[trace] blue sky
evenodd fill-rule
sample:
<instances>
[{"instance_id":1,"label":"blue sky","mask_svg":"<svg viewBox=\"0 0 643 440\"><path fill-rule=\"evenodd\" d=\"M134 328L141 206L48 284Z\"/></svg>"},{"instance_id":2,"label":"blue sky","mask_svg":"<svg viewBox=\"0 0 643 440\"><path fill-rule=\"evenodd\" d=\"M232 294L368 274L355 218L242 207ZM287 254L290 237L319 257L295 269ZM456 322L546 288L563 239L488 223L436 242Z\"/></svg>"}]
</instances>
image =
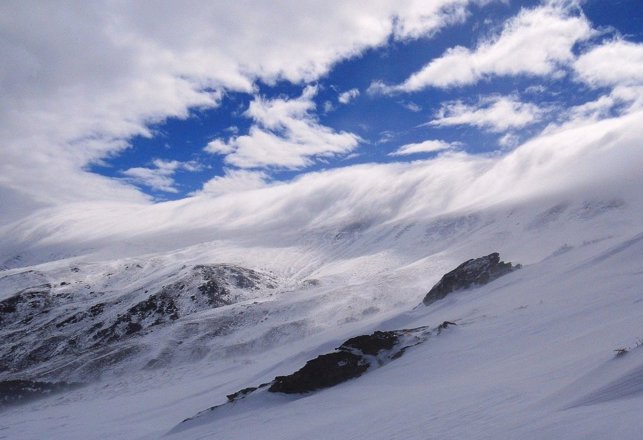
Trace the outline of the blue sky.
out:
<instances>
[{"instance_id":1,"label":"blue sky","mask_svg":"<svg viewBox=\"0 0 643 440\"><path fill-rule=\"evenodd\" d=\"M472 105L489 96L513 96L518 100L542 106L567 107L595 99L600 92L577 83L568 74L554 80L545 76L520 75L491 77L467 86L443 88L430 87L415 92L386 95L368 93L369 84L378 79L390 84L398 84L452 47L474 48L484 39L493 38L502 32L503 25L523 9L539 7L539 1L523 1L470 6L466 20L443 29L433 36L404 41L390 41L334 65L329 72L312 82L319 90L313 99L316 108L312 113L319 123L338 132L345 131L360 136L359 146L348 153L310 159L310 165L292 167L277 164L249 169L264 170L271 180L288 180L301 173L359 163L410 160L437 155L439 151L397 156L388 155L403 145L431 140L439 140L451 143L457 148L474 154L500 152L537 133L556 115L542 115L538 121L510 130L494 131L466 124L451 126L426 126L445 102L461 100ZM205 181L237 167L224 163L225 156L209 154L202 149L213 139L228 139L236 135L248 133L252 121L243 115L254 95L259 95L268 100L277 98L296 99L308 84L281 81L271 85L258 80L254 93L226 92L217 108L191 110L187 118L170 118L153 126L151 137L138 136L130 140L131 148L91 168L94 172L120 179L126 170L138 167L155 168L153 160L190 162L196 166L179 170L172 174L173 183L168 189L148 184L142 179L131 179L142 190L158 199L181 198L200 189ZM582 4L580 10L601 34L590 38L590 43L620 36L630 41L642 41L641 20L643 6L636 0L609 2L593 0ZM586 41L573 46L573 52L580 53ZM345 95L345 104L338 100L341 94L350 91L357 96ZM508 135L508 144L500 145L499 140Z\"/></svg>"},{"instance_id":2,"label":"blue sky","mask_svg":"<svg viewBox=\"0 0 643 440\"><path fill-rule=\"evenodd\" d=\"M0 123L5 159L0 195L17 212L29 212L34 206L86 200L106 199L156 202L264 186L314 172L360 164L406 162L456 153L502 155L575 117L614 117L632 109L640 99L643 5L639 0L603 1L546 0L541 1L457 0L389 2L381 0L368 7L353 1L334 6L303 2L267 6L257 1L235 6L194 1L182 8L172 2L101 5L71 2L67 9L56 9L45 2L9 2L2 6L0 27L3 56L8 61L1 77L5 106ZM35 169L30 176L20 170Z\"/></svg>"}]
</instances>

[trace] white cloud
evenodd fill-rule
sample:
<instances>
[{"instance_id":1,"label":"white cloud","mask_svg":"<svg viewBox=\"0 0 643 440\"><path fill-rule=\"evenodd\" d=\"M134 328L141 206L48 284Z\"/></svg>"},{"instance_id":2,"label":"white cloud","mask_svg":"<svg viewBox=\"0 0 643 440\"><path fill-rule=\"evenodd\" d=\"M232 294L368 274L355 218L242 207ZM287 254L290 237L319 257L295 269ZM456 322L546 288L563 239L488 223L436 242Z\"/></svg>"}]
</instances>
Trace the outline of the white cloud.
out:
<instances>
[{"instance_id":1,"label":"white cloud","mask_svg":"<svg viewBox=\"0 0 643 440\"><path fill-rule=\"evenodd\" d=\"M389 154L389 156L402 156L420 153L428 153L442 151L454 148L462 145L456 142L452 143L441 140L427 140L422 142L403 145L395 151Z\"/></svg>"},{"instance_id":2,"label":"white cloud","mask_svg":"<svg viewBox=\"0 0 643 440\"><path fill-rule=\"evenodd\" d=\"M214 139L208 143L204 150L209 153L226 155L231 153L236 150L232 143L228 143L220 139Z\"/></svg>"},{"instance_id":3,"label":"white cloud","mask_svg":"<svg viewBox=\"0 0 643 440\"><path fill-rule=\"evenodd\" d=\"M627 114L637 110L643 108L643 86L616 86L609 93L604 94L593 100L566 109L561 118L564 123L568 125L581 125L586 124L592 121L597 121L611 116ZM547 132L552 127L547 127Z\"/></svg>"},{"instance_id":4,"label":"white cloud","mask_svg":"<svg viewBox=\"0 0 643 440\"><path fill-rule=\"evenodd\" d=\"M499 35L481 42L474 50L459 46L447 50L441 57L434 59L399 85L389 86L381 82L374 82L368 90L373 93L411 92L430 87L438 87L443 88L473 84L486 77L516 75L550 75L555 73L560 66L569 64L574 58L572 49L577 42L588 39L592 34L590 25L584 16L573 15L571 6L563 6L563 2L549 2L545 5L532 9L524 9L515 17L507 22Z\"/></svg>"},{"instance_id":5,"label":"white cloud","mask_svg":"<svg viewBox=\"0 0 643 440\"><path fill-rule=\"evenodd\" d=\"M193 161L185 162L174 160L169 161L158 159L152 161L153 167L149 168L145 167L136 167L130 168L122 172L126 179L132 183L145 186L157 191L161 191L171 193L179 192L175 185L174 174L179 170L183 170L189 172L195 172L200 171L204 168L198 163Z\"/></svg>"},{"instance_id":6,"label":"white cloud","mask_svg":"<svg viewBox=\"0 0 643 440\"><path fill-rule=\"evenodd\" d=\"M536 85L533 85L526 87L524 92L528 94L539 95L544 94L547 90L547 89L544 85L540 84Z\"/></svg>"},{"instance_id":7,"label":"white cloud","mask_svg":"<svg viewBox=\"0 0 643 440\"><path fill-rule=\"evenodd\" d=\"M576 80L583 82L593 88L606 87L610 90L591 101L569 108L564 116L565 123L578 125L608 117L612 115L630 113L643 107L643 44L637 44L618 39L603 43L588 50L579 56L573 65L576 75Z\"/></svg>"},{"instance_id":8,"label":"white cloud","mask_svg":"<svg viewBox=\"0 0 643 440\"><path fill-rule=\"evenodd\" d=\"M574 63L574 68L579 79L592 86L620 86L643 85L643 44L633 43L621 40L615 40L593 48L579 57Z\"/></svg>"},{"instance_id":9,"label":"white cloud","mask_svg":"<svg viewBox=\"0 0 643 440\"><path fill-rule=\"evenodd\" d=\"M360 55L366 49L386 44L392 38L400 40L430 35L446 25L463 19L469 0L405 1L374 0L367 5L357 0L341 2L330 8L324 2L304 1L285 4L222 2L185 1L180 3L147 1L125 2L90 2L79 0L66 2L64 7L51 2L26 0L0 3L0 138L2 142L2 160L0 164L0 185L16 194L10 200L33 199L29 202L52 204L85 199L111 199L143 202L147 198L124 182L99 176L87 171L88 166L125 149L132 135L152 136L149 125L171 117L186 118L191 108L217 106L223 91L253 92L256 80L272 83L283 80L299 83L313 81L326 74L336 62Z\"/></svg>"},{"instance_id":10,"label":"white cloud","mask_svg":"<svg viewBox=\"0 0 643 440\"><path fill-rule=\"evenodd\" d=\"M293 99L276 99L268 100L256 96L244 114L255 122L247 135L233 137L226 142L216 139L205 146L205 151L215 154L224 154L226 163L242 168L274 167L295 169L310 165L314 158L326 157L347 154L357 147L360 140L358 136L345 132L336 132L328 127L321 125L312 113L315 109L313 98L317 92L317 87L307 86L299 98Z\"/></svg>"},{"instance_id":11,"label":"white cloud","mask_svg":"<svg viewBox=\"0 0 643 440\"><path fill-rule=\"evenodd\" d=\"M476 105L468 105L460 101L449 102L442 105L436 116L428 125L439 126L469 125L495 132L502 132L514 128L522 128L539 120L543 111L536 104L519 102L514 96L495 96L483 99Z\"/></svg>"},{"instance_id":12,"label":"white cloud","mask_svg":"<svg viewBox=\"0 0 643 440\"><path fill-rule=\"evenodd\" d=\"M177 193L178 191L174 186L174 179L161 170L141 167L135 167L124 171L123 174L128 177L128 180L134 183L142 185L158 191L173 193Z\"/></svg>"},{"instance_id":13,"label":"white cloud","mask_svg":"<svg viewBox=\"0 0 643 440\"><path fill-rule=\"evenodd\" d=\"M354 88L339 94L338 98L338 102L342 104L347 104L349 103L360 95L360 93L358 89Z\"/></svg>"},{"instance_id":14,"label":"white cloud","mask_svg":"<svg viewBox=\"0 0 643 440\"><path fill-rule=\"evenodd\" d=\"M618 103L626 104L626 107L620 113L627 113L643 107L643 84L640 85L632 86L617 86L611 91L610 96Z\"/></svg>"},{"instance_id":15,"label":"white cloud","mask_svg":"<svg viewBox=\"0 0 643 440\"><path fill-rule=\"evenodd\" d=\"M376 143L379 144L383 144L391 142L396 136L397 135L393 132L389 130L385 130L379 133L380 137Z\"/></svg>"},{"instance_id":16,"label":"white cloud","mask_svg":"<svg viewBox=\"0 0 643 440\"><path fill-rule=\"evenodd\" d=\"M195 194L206 194L210 196L217 196L262 188L267 186L270 179L266 173L258 171L239 170L227 169L224 176L217 176L205 183L201 191Z\"/></svg>"},{"instance_id":17,"label":"white cloud","mask_svg":"<svg viewBox=\"0 0 643 440\"><path fill-rule=\"evenodd\" d=\"M0 195L3 221L14 220L43 205L56 206L25 224L25 242L42 233L42 240L83 240L101 233L135 237L148 230L182 230L204 226L222 238L240 224L246 225L239 233L271 230L275 225L291 230L365 218L390 218L417 210L427 213L443 212L483 199L548 190L609 177L640 176L641 112L631 105L618 118L602 119L610 114L593 110L614 107L604 102L579 110L564 127L556 127L497 160L448 152L433 162L361 166L310 174L283 185L269 185L262 172L232 171L205 184L203 193L180 202L145 205L146 197L119 179L110 179L85 171L89 165L124 150L133 135L151 136L150 125L171 117L187 117L190 108L216 106L226 90L255 93L254 82L284 80L301 84L321 78L336 63L394 39L402 40L431 34L450 23L464 20L467 1L344 1L330 8L324 2L291 2L286 6L256 3L251 9L238 2L145 2L68 2L64 8L50 2L0 2L0 149ZM425 79L419 76L406 88L468 84L493 75L550 75L573 62L571 47L592 33L585 19L551 5L520 13L498 36L482 42L473 50L457 48L426 66ZM295 99L267 100L257 97L247 114L257 122L246 135L208 144L209 151L227 155L228 163L243 167L276 166L294 168L305 166L317 156L349 154L357 140L353 134L335 132L316 121L311 96ZM611 74L600 61L592 67L590 50L573 65L578 77L592 85L614 85L613 102L636 102L635 73ZM127 169L128 177L171 191L176 189L173 176L181 168L166 160L145 168ZM491 111L495 103L482 103L458 114L445 106L443 122L458 116L486 129L502 132L501 108ZM506 109L511 129L538 117L536 110L514 100ZM626 58L613 61L616 66L636 58L638 52L625 43L611 47ZM592 113L591 121L575 117ZM140 222L131 222L133 210ZM436 195L427 201L426 190Z\"/></svg>"},{"instance_id":18,"label":"white cloud","mask_svg":"<svg viewBox=\"0 0 643 440\"><path fill-rule=\"evenodd\" d=\"M577 120L595 118L602 118L608 116L612 108L616 105L616 101L612 95L603 95L593 101L591 101L572 107L567 111L572 119Z\"/></svg>"}]
</instances>

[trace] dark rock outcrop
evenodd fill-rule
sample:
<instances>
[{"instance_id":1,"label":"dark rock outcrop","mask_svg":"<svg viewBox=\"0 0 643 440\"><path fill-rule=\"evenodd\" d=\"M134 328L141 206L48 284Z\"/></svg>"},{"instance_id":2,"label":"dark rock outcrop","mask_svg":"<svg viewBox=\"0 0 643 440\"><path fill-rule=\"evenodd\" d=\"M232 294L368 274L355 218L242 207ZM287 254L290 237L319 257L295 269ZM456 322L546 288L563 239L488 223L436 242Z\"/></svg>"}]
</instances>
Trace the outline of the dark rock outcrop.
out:
<instances>
[{"instance_id":1,"label":"dark rock outcrop","mask_svg":"<svg viewBox=\"0 0 643 440\"><path fill-rule=\"evenodd\" d=\"M230 401L234 401L240 398L242 398L258 389L258 387L248 387L231 394L230 394L226 396L229 402Z\"/></svg>"},{"instance_id":2,"label":"dark rock outcrop","mask_svg":"<svg viewBox=\"0 0 643 440\"><path fill-rule=\"evenodd\" d=\"M59 383L41 382L25 380L9 380L5 381L0 381L0 407L11 404L22 403L49 395L58 392L79 387L80 384Z\"/></svg>"},{"instance_id":3,"label":"dark rock outcrop","mask_svg":"<svg viewBox=\"0 0 643 440\"><path fill-rule=\"evenodd\" d=\"M392 331L377 331L369 335L362 335L348 339L341 344L337 351L321 355L309 361L299 370L289 375L276 377L271 383L263 384L258 387L248 387L227 396L229 401L235 401L245 397L260 388L270 385L268 391L277 393L294 394L306 393L330 387L360 376L366 372L375 362L378 366L400 356L408 346L401 346L401 337L406 334L416 332L423 329Z\"/></svg>"},{"instance_id":4,"label":"dark rock outcrop","mask_svg":"<svg viewBox=\"0 0 643 440\"><path fill-rule=\"evenodd\" d=\"M139 332L147 327L157 325L179 319L178 309L175 300L175 296L165 290L163 290L157 294L150 295L147 299L136 304L130 308L124 313L119 315L110 327L98 331L93 336L99 346L107 342L112 342L117 341L122 338Z\"/></svg>"},{"instance_id":5,"label":"dark rock outcrop","mask_svg":"<svg viewBox=\"0 0 643 440\"><path fill-rule=\"evenodd\" d=\"M501 261L498 253L494 253L478 258L469 260L463 263L453 270L444 275L440 281L427 293L423 300L423 305L428 305L445 297L452 292L486 284L496 279L517 269L521 268L520 264L514 266L509 262L506 263Z\"/></svg>"},{"instance_id":6,"label":"dark rock outcrop","mask_svg":"<svg viewBox=\"0 0 643 440\"><path fill-rule=\"evenodd\" d=\"M405 348L398 347L403 331L377 331L372 334L354 337L342 343L336 352L321 355L314 359L307 362L304 367L288 376L277 376L268 391L290 394L306 393L320 389L327 388L360 376L368 370L375 360L379 365L388 360L398 358Z\"/></svg>"},{"instance_id":7,"label":"dark rock outcrop","mask_svg":"<svg viewBox=\"0 0 643 440\"><path fill-rule=\"evenodd\" d=\"M50 284L41 285L23 289L7 299L0 301L0 324L6 325L22 319L26 325L37 315L46 312L51 303Z\"/></svg>"},{"instance_id":8,"label":"dark rock outcrop","mask_svg":"<svg viewBox=\"0 0 643 440\"><path fill-rule=\"evenodd\" d=\"M397 332L389 331L377 331L372 334L354 337L344 342L339 348L339 350L356 350L362 354L376 356L381 350L391 350L400 341Z\"/></svg>"},{"instance_id":9,"label":"dark rock outcrop","mask_svg":"<svg viewBox=\"0 0 643 440\"><path fill-rule=\"evenodd\" d=\"M449 327L457 324L450 321L445 321L432 330L428 327L390 331L377 331L369 335L356 336L343 342L335 352L324 354L307 362L301 369L287 376L278 376L272 382L263 384L256 387L248 387L234 393L227 395L228 402L207 409L190 418L184 420L172 429L170 433L180 432L187 429L201 417L218 410L231 404L235 404L251 396L262 388L270 386L267 391L275 393L294 394L303 394L334 386L362 375L372 368L380 367L402 356L406 350L423 343L428 340L431 335L439 335Z\"/></svg>"},{"instance_id":10,"label":"dark rock outcrop","mask_svg":"<svg viewBox=\"0 0 643 440\"><path fill-rule=\"evenodd\" d=\"M289 394L305 393L333 386L353 378L361 376L368 369L369 364L362 356L346 351L339 351L337 352L321 355L314 359L307 362L305 366L291 375L276 377L273 383L269 389L270 392L277 392Z\"/></svg>"}]
</instances>

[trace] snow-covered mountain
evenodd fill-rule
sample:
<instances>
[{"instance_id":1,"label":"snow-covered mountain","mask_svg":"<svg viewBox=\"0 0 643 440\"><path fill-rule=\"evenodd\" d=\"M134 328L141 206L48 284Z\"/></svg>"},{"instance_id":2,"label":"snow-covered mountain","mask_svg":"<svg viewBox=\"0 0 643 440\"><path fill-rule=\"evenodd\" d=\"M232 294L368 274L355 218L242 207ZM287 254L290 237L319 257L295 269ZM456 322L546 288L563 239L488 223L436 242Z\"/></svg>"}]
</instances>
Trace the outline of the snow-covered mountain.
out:
<instances>
[{"instance_id":1,"label":"snow-covered mountain","mask_svg":"<svg viewBox=\"0 0 643 440\"><path fill-rule=\"evenodd\" d=\"M177 439L444 440L643 439L643 20L643 1L538 0L212 1L84 1L0 0L0 377L0 440Z\"/></svg>"},{"instance_id":2,"label":"snow-covered mountain","mask_svg":"<svg viewBox=\"0 0 643 440\"><path fill-rule=\"evenodd\" d=\"M2 411L1 418L7 438L40 438L44 431L70 438L156 438L204 409L226 402L226 395L295 371L308 360L335 347L349 337L381 330L436 326L446 320L459 324L409 351L402 358L351 381L320 392L298 396L269 395L265 390L198 419L198 423L172 434L177 438L247 438L261 426L268 438L364 438L487 437L638 438L643 391L643 348L638 348L643 332L642 262L643 248L641 205L637 198L585 198L578 200L545 200L431 218L424 222L359 225L311 233L282 247L236 247L216 241L175 251L102 261L87 260L83 255L30 266L7 269L2 272L2 379L84 382L89 385ZM464 260L497 250L506 259L524 264L524 268L478 288L458 292L429 306L419 306L428 289L444 274ZM620 347L629 350L625 356L615 356Z\"/></svg>"},{"instance_id":3,"label":"snow-covered mountain","mask_svg":"<svg viewBox=\"0 0 643 440\"><path fill-rule=\"evenodd\" d=\"M22 221L1 227L0 318L0 382L5 386L26 380L37 394L42 383L75 385L26 403L5 406L0 413L0 438L161 438L249 438L260 432L264 438L378 438L382 439L469 438L640 438L643 403L643 207L641 149L621 139L602 152L591 142L571 155L551 147L526 145L498 160L446 157L432 161L382 167L383 179L360 184L360 167L316 177L234 195L141 206L67 205L38 212ZM271 393L266 386L228 404L226 396L291 374L316 357L330 352L352 338L377 331L392 332L422 343L406 343L403 356L370 357L362 375L332 387L305 394ZM487 284L440 295L424 305L423 298L442 276L464 261L493 253L523 268L505 272ZM519 172L525 160L536 163L525 176ZM456 324L436 331L446 321Z\"/></svg>"}]
</instances>

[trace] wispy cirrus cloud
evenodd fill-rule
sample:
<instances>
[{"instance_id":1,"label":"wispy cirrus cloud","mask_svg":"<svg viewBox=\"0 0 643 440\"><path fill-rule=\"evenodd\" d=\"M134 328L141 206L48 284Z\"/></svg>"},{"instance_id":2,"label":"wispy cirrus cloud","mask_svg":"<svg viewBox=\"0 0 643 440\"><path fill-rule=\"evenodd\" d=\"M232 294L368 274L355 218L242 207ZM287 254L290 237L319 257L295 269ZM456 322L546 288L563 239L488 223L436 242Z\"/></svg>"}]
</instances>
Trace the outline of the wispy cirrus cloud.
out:
<instances>
[{"instance_id":1,"label":"wispy cirrus cloud","mask_svg":"<svg viewBox=\"0 0 643 440\"><path fill-rule=\"evenodd\" d=\"M404 156L422 153L433 153L453 149L462 146L462 144L458 142L449 142L441 140L428 140L417 143L406 144L389 154L389 156Z\"/></svg>"},{"instance_id":2,"label":"wispy cirrus cloud","mask_svg":"<svg viewBox=\"0 0 643 440\"><path fill-rule=\"evenodd\" d=\"M515 96L492 96L481 99L477 104L471 105L458 100L442 104L434 119L425 125L438 127L464 125L474 126L488 131L500 133L512 129L522 128L539 120L542 114L542 110L536 104L520 102Z\"/></svg>"},{"instance_id":3,"label":"wispy cirrus cloud","mask_svg":"<svg viewBox=\"0 0 643 440\"><path fill-rule=\"evenodd\" d=\"M518 75L550 75L556 72L561 65L567 65L575 59L572 49L576 43L590 38L593 32L589 23L583 16L576 13L574 8L563 2L551 1L542 6L531 9L525 9L505 24L499 34L481 42L473 49L457 46L449 49L441 56L431 61L399 85L387 85L380 81L373 82L369 88L370 93L379 93L414 92L430 87L443 88L470 85L488 77Z\"/></svg>"},{"instance_id":4,"label":"wispy cirrus cloud","mask_svg":"<svg viewBox=\"0 0 643 440\"><path fill-rule=\"evenodd\" d=\"M317 93L317 86L307 86L300 97L293 99L278 98L274 99L265 99L258 96L250 104L244 115L255 122L246 135L232 137L226 141L215 139L208 144L204 150L209 153L225 155L225 162L240 168L252 168L271 167L293 169L301 168L312 164L315 158L334 156L350 153L359 145L360 138L353 133L339 132L320 124L313 112L317 108L313 98Z\"/></svg>"},{"instance_id":5,"label":"wispy cirrus cloud","mask_svg":"<svg viewBox=\"0 0 643 440\"><path fill-rule=\"evenodd\" d=\"M398 103L403 107L412 112L416 113L421 111L422 107L414 102L410 101L402 101Z\"/></svg>"}]
</instances>

